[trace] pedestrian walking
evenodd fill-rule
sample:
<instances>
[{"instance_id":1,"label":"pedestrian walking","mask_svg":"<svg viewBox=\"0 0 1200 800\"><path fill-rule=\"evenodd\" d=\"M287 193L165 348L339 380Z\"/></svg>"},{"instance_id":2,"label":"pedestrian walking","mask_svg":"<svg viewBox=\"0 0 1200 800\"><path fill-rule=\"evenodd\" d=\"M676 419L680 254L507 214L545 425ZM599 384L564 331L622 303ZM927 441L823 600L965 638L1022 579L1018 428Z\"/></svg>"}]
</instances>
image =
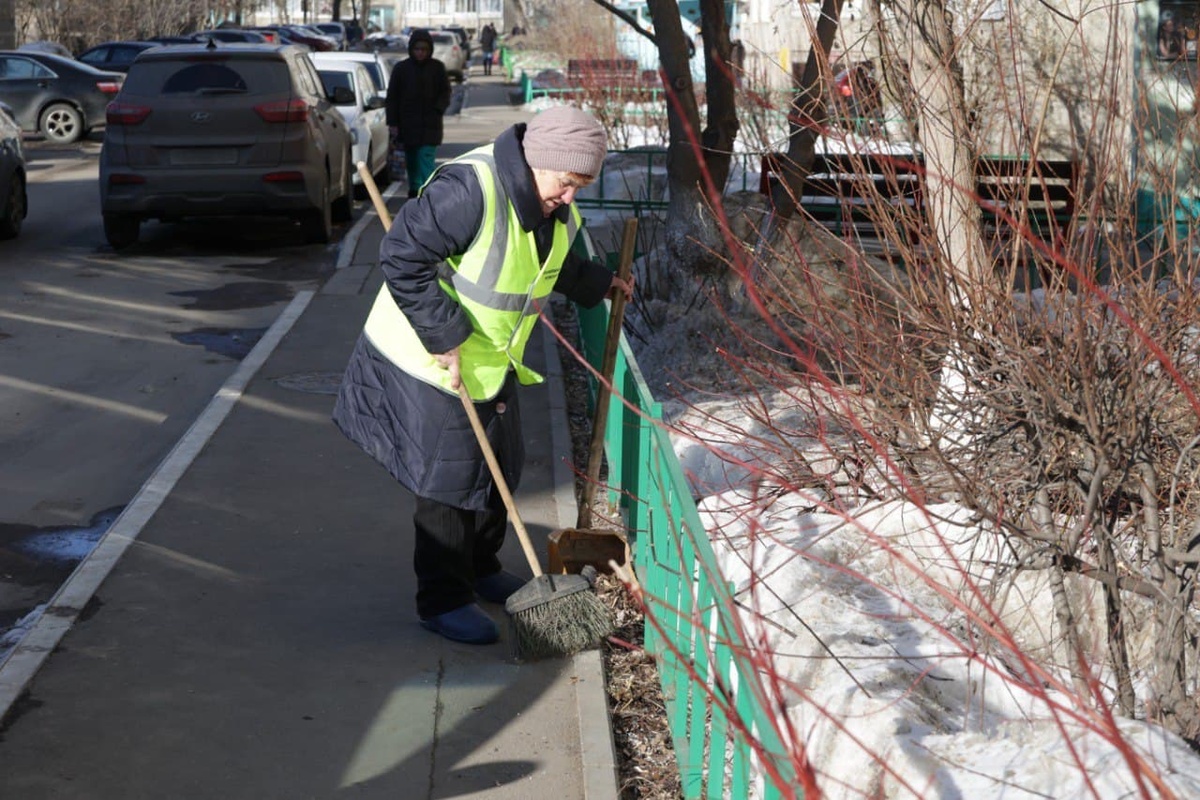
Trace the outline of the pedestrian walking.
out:
<instances>
[{"instance_id":1,"label":"pedestrian walking","mask_svg":"<svg viewBox=\"0 0 1200 800\"><path fill-rule=\"evenodd\" d=\"M404 151L409 197L416 197L419 190L433 173L436 163L436 150L443 140L443 117L451 101L451 88L444 63L433 57L433 39L427 30L419 29L412 32L408 46L409 57L398 62L393 68L386 96L386 120L391 135L393 148L402 147Z\"/></svg>"},{"instance_id":2,"label":"pedestrian walking","mask_svg":"<svg viewBox=\"0 0 1200 800\"><path fill-rule=\"evenodd\" d=\"M480 33L480 42L483 58L484 76L492 75L492 69L497 32L493 24L489 22L483 28Z\"/></svg>"},{"instance_id":3,"label":"pedestrian walking","mask_svg":"<svg viewBox=\"0 0 1200 800\"><path fill-rule=\"evenodd\" d=\"M498 628L476 599L501 604L527 582L504 570L497 555L506 535L508 516L457 391L461 383L468 390L509 487L518 486L524 459L518 387L544 380L524 362L524 352L542 306L554 290L588 307L617 292L631 293L633 285L571 251L571 242L582 226L574 195L598 175L607 149L607 135L593 116L562 105L506 130L491 143L440 166L416 200L403 204L380 247L380 264L385 279L346 369L332 417L340 429L414 494L416 609L421 626L454 641L485 645L498 640Z\"/></svg>"}]
</instances>

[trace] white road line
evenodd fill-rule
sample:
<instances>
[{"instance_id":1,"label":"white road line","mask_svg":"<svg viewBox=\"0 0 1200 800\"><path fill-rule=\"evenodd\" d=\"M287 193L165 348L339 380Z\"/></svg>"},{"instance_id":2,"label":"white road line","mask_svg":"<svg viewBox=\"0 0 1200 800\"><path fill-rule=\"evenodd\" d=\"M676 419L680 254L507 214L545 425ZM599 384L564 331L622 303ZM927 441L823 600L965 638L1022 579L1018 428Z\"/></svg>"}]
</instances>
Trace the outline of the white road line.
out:
<instances>
[{"instance_id":1,"label":"white road line","mask_svg":"<svg viewBox=\"0 0 1200 800\"><path fill-rule=\"evenodd\" d=\"M335 269L339 270L349 266L358 248L358 241L364 231L371 225L376 224L378 217L372 206L368 206L360 218L345 236L341 242ZM393 181L390 186L381 194L385 201L393 197L399 190L401 182Z\"/></svg>"},{"instance_id":2,"label":"white road line","mask_svg":"<svg viewBox=\"0 0 1200 800\"><path fill-rule=\"evenodd\" d=\"M304 291L297 294L181 438L91 552L52 597L44 611L0 665L0 720L4 717L83 610L116 563L134 541L241 397L248 384L306 308L314 295L313 291Z\"/></svg>"}]
</instances>

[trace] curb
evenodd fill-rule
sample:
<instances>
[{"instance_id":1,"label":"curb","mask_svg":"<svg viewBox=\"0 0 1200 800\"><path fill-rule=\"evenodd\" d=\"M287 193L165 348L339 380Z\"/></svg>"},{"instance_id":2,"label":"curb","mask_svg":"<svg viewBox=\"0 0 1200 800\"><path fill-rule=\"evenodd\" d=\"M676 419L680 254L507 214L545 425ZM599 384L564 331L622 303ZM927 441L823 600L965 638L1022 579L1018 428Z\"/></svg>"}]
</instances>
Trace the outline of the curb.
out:
<instances>
[{"instance_id":1,"label":"curb","mask_svg":"<svg viewBox=\"0 0 1200 800\"><path fill-rule=\"evenodd\" d=\"M599 650L587 650L573 656L574 672L577 678L576 691L584 800L618 800L618 774L602 659ZM565 381L555 337L544 325L541 326L546 356L546 376L550 386L551 452L555 454L572 452L566 404ZM577 503L574 493L574 474L564 458L556 458L553 465L554 494L560 528L568 528L574 524L577 516ZM546 304L544 313L553 320L552 310Z\"/></svg>"}]
</instances>

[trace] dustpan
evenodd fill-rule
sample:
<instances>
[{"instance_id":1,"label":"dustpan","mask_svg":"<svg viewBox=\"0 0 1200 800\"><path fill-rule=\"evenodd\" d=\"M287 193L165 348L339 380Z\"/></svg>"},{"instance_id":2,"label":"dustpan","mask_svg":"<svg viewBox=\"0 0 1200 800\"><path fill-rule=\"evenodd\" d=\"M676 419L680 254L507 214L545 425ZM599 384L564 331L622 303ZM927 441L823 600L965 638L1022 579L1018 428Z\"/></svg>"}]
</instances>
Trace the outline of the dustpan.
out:
<instances>
[{"instance_id":1,"label":"dustpan","mask_svg":"<svg viewBox=\"0 0 1200 800\"><path fill-rule=\"evenodd\" d=\"M626 300L625 293L617 291L612 299L595 406L587 470L582 489L576 527L552 531L548 539L548 565L551 572L576 574L589 565L602 573L612 573L610 561L624 566L631 561L628 541L624 531L592 527L592 507L601 467L611 387L622 328ZM625 221L616 276L627 282L630 277L636 241L637 219L633 218Z\"/></svg>"}]
</instances>

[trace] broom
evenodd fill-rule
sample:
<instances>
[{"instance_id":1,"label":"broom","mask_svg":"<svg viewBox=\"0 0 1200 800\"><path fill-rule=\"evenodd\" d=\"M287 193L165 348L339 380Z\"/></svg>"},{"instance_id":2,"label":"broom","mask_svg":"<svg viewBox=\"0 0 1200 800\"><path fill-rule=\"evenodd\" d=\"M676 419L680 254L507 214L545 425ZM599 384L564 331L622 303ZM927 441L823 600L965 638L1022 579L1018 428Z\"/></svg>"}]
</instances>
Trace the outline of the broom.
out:
<instances>
[{"instance_id":1,"label":"broom","mask_svg":"<svg viewBox=\"0 0 1200 800\"><path fill-rule=\"evenodd\" d=\"M508 598L505 608L512 620L518 652L525 658L533 659L571 654L594 646L616 626L608 609L592 591L592 582L584 575L548 575L542 571L537 557L474 405L464 385L460 383L459 394L471 425L500 494L534 576L533 580Z\"/></svg>"},{"instance_id":2,"label":"broom","mask_svg":"<svg viewBox=\"0 0 1200 800\"><path fill-rule=\"evenodd\" d=\"M458 392L471 426L508 513L534 577L530 582L507 599L506 610L513 622L517 651L523 658L532 659L568 655L594 646L616 626L608 609L592 591L592 581L581 575L548 575L543 572L506 481L466 387L460 383ZM357 167L385 230L390 228L391 218L366 165L359 161Z\"/></svg>"}]
</instances>

